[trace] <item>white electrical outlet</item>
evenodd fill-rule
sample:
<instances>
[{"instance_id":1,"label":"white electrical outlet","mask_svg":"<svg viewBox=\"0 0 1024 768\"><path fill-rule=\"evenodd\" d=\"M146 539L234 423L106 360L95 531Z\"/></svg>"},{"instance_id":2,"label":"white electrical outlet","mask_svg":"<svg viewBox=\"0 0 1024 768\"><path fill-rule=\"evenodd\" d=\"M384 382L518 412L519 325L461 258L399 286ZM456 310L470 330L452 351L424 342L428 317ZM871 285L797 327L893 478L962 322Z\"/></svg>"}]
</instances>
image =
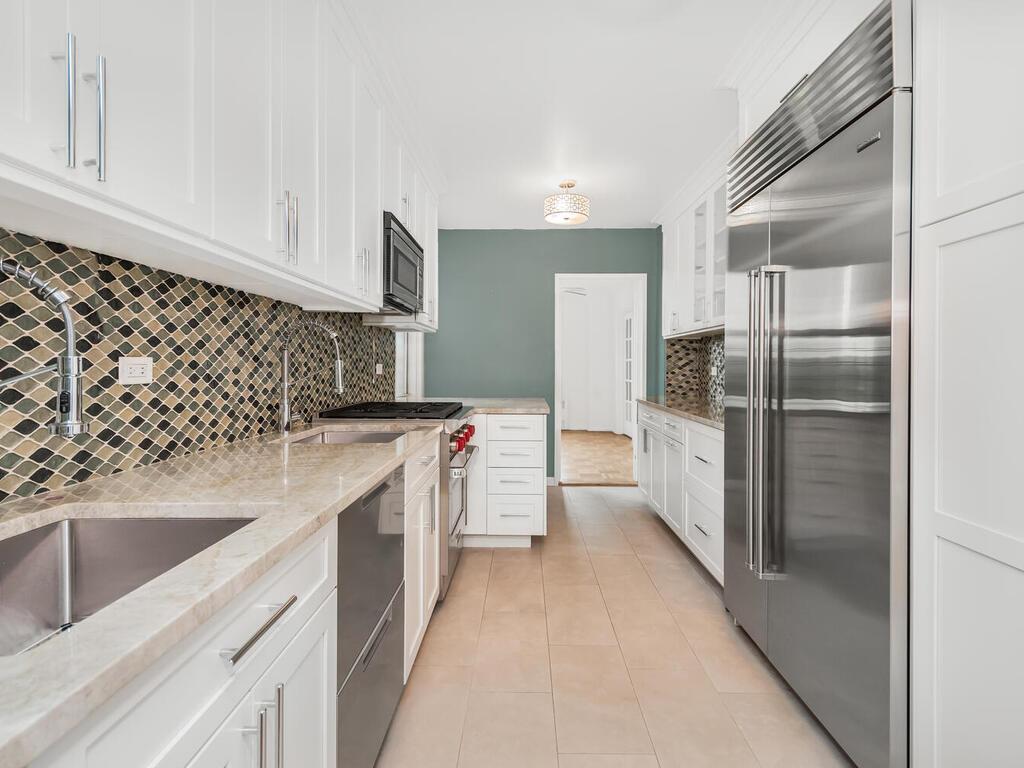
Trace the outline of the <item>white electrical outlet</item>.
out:
<instances>
[{"instance_id":1,"label":"white electrical outlet","mask_svg":"<svg viewBox=\"0 0 1024 768\"><path fill-rule=\"evenodd\" d=\"M136 384L148 384L153 382L153 359L149 357L121 357L118 361L118 380L121 385Z\"/></svg>"},{"instance_id":2,"label":"white electrical outlet","mask_svg":"<svg viewBox=\"0 0 1024 768\"><path fill-rule=\"evenodd\" d=\"M711 370L710 372L712 377L716 376L717 374L717 366L713 365L711 366Z\"/></svg>"},{"instance_id":3,"label":"white electrical outlet","mask_svg":"<svg viewBox=\"0 0 1024 768\"><path fill-rule=\"evenodd\" d=\"M383 364L379 363L378 362L375 366L375 375L383 375Z\"/></svg>"}]
</instances>

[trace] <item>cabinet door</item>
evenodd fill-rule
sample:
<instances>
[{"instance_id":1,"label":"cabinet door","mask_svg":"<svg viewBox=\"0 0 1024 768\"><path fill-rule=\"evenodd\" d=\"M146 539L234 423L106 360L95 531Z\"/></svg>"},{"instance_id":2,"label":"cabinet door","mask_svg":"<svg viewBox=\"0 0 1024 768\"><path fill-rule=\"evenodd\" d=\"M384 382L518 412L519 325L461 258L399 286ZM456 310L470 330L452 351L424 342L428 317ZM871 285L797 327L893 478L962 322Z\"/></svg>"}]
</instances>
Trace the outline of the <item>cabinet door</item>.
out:
<instances>
[{"instance_id":1,"label":"cabinet door","mask_svg":"<svg viewBox=\"0 0 1024 768\"><path fill-rule=\"evenodd\" d=\"M98 55L105 57L105 122L94 148L78 145L82 158L96 158L100 146L105 147L105 181L100 181L97 174L89 174L97 191L194 232L209 232L210 112L208 65L210 22L209 6L199 0L98 0L99 37L91 43L79 40L79 69L95 77ZM86 115L100 125L97 109L94 105ZM90 90L90 99L97 99L96 78Z\"/></svg>"},{"instance_id":2,"label":"cabinet door","mask_svg":"<svg viewBox=\"0 0 1024 768\"><path fill-rule=\"evenodd\" d=\"M256 702L274 702L270 712L273 725L270 729L269 745L271 754L284 759L271 761L274 766L334 766L336 762L337 631L337 593L333 592L274 662L253 690Z\"/></svg>"},{"instance_id":3,"label":"cabinet door","mask_svg":"<svg viewBox=\"0 0 1024 768\"><path fill-rule=\"evenodd\" d=\"M392 119L385 113L383 117L382 144L382 157L381 161L382 173L381 191L382 201L382 209L393 214L402 220L404 215L404 208L402 204L402 183L401 146L397 131Z\"/></svg>"},{"instance_id":4,"label":"cabinet door","mask_svg":"<svg viewBox=\"0 0 1024 768\"><path fill-rule=\"evenodd\" d=\"M1024 143L1020 138L1024 122L1024 99L1020 99L1020 83L1024 60L1019 34L1024 27L1024 3L1001 0L976 0L967 4L956 0L921 0L915 3L914 145L916 225L926 225L1024 192Z\"/></svg>"},{"instance_id":5,"label":"cabinet door","mask_svg":"<svg viewBox=\"0 0 1024 768\"><path fill-rule=\"evenodd\" d=\"M683 521L683 473L684 457L683 448L681 444L673 440L665 439L664 514L666 521L676 532L681 534Z\"/></svg>"},{"instance_id":6,"label":"cabinet door","mask_svg":"<svg viewBox=\"0 0 1024 768\"><path fill-rule=\"evenodd\" d=\"M428 194L424 199L425 219L423 239L421 241L424 251L424 311L420 313L423 324L431 328L437 329L438 268L437 209L437 203L434 197Z\"/></svg>"},{"instance_id":7,"label":"cabinet door","mask_svg":"<svg viewBox=\"0 0 1024 768\"><path fill-rule=\"evenodd\" d=\"M309 278L324 280L323 264L318 249L317 195L318 191L318 58L319 42L318 25L320 0L289 0L284 5L280 26L282 58L281 79L282 186L290 195L292 207L291 258L286 262L289 269Z\"/></svg>"},{"instance_id":8,"label":"cabinet door","mask_svg":"<svg viewBox=\"0 0 1024 768\"><path fill-rule=\"evenodd\" d=\"M280 264L284 261L284 231L279 154L280 124L276 119L274 76L280 66L273 42L281 11L281 0L213 0L210 7L212 18L211 63L212 119L212 238L219 242L271 263Z\"/></svg>"},{"instance_id":9,"label":"cabinet door","mask_svg":"<svg viewBox=\"0 0 1024 768\"><path fill-rule=\"evenodd\" d=\"M679 231L677 218L666 223L663 228L662 279L662 330L663 336L668 337L678 330L679 317L678 308L678 279L679 249Z\"/></svg>"},{"instance_id":10,"label":"cabinet door","mask_svg":"<svg viewBox=\"0 0 1024 768\"><path fill-rule=\"evenodd\" d=\"M675 314L674 332L682 332L693 329L693 307L695 267L694 228L694 208L690 208L676 219L677 254L676 259L676 275L672 293L671 304L672 310Z\"/></svg>"},{"instance_id":11,"label":"cabinet door","mask_svg":"<svg viewBox=\"0 0 1024 768\"><path fill-rule=\"evenodd\" d=\"M720 325L724 323L725 313L725 292L728 250L728 239L726 186L724 182L715 189L711 198L711 214L709 218L710 231L709 235L710 245L708 252L708 271L710 303L708 325Z\"/></svg>"},{"instance_id":12,"label":"cabinet door","mask_svg":"<svg viewBox=\"0 0 1024 768\"><path fill-rule=\"evenodd\" d=\"M374 309L382 307L382 118L381 109L373 93L366 82L358 82L356 106L355 209L356 248L363 274L362 284L364 301Z\"/></svg>"},{"instance_id":13,"label":"cabinet door","mask_svg":"<svg viewBox=\"0 0 1024 768\"><path fill-rule=\"evenodd\" d=\"M414 496L405 507L405 536L404 543L405 569L405 650L406 662L405 675L407 680L411 670L423 631L423 530L424 508L423 497Z\"/></svg>"},{"instance_id":14,"label":"cabinet door","mask_svg":"<svg viewBox=\"0 0 1024 768\"><path fill-rule=\"evenodd\" d=\"M447 544L447 536L442 537L439 527L440 521L438 506L438 484L434 483L420 492L423 502L423 517L422 521L423 531L422 581L423 587L422 620L425 630L437 601L439 590L439 548L442 538Z\"/></svg>"},{"instance_id":15,"label":"cabinet door","mask_svg":"<svg viewBox=\"0 0 1024 768\"><path fill-rule=\"evenodd\" d=\"M643 494L651 501L652 460L651 453L651 430L646 427L641 427L640 434L640 438L641 442L637 452L637 474L638 486Z\"/></svg>"},{"instance_id":16,"label":"cabinet door","mask_svg":"<svg viewBox=\"0 0 1024 768\"><path fill-rule=\"evenodd\" d=\"M651 459L650 499L653 506L659 513L663 513L665 508L665 441L663 436L655 431L649 431L648 443Z\"/></svg>"},{"instance_id":17,"label":"cabinet door","mask_svg":"<svg viewBox=\"0 0 1024 768\"><path fill-rule=\"evenodd\" d=\"M418 180L418 171L408 148L403 145L400 152L401 162L401 195L400 200L401 206L399 216L402 223L412 233L414 238L419 242L419 238L416 231L417 227L416 221L416 195Z\"/></svg>"},{"instance_id":18,"label":"cabinet door","mask_svg":"<svg viewBox=\"0 0 1024 768\"><path fill-rule=\"evenodd\" d=\"M489 445L488 440L488 414L476 414L470 419L476 430L473 439L478 449L476 458L468 479L466 519L464 535L487 535L487 478Z\"/></svg>"},{"instance_id":19,"label":"cabinet door","mask_svg":"<svg viewBox=\"0 0 1024 768\"><path fill-rule=\"evenodd\" d=\"M251 696L247 696L221 725L217 731L195 756L186 764L188 768L251 768L257 763L259 745L258 728L262 725L268 734L272 726L272 714L269 710L260 718L257 707Z\"/></svg>"},{"instance_id":20,"label":"cabinet door","mask_svg":"<svg viewBox=\"0 0 1024 768\"><path fill-rule=\"evenodd\" d=\"M708 324L707 267L709 246L708 239L708 200L701 200L694 209L692 219L692 237L693 246L691 267L692 287L691 300L689 315L689 327L698 328Z\"/></svg>"},{"instance_id":21,"label":"cabinet door","mask_svg":"<svg viewBox=\"0 0 1024 768\"><path fill-rule=\"evenodd\" d=\"M319 214L323 223L320 231L326 283L333 289L357 299L362 299L365 280L364 259L357 251L355 236L355 218L356 192L355 188L356 66L340 35L333 12L323 13L324 23L321 27L321 70L320 179Z\"/></svg>"},{"instance_id":22,"label":"cabinet door","mask_svg":"<svg viewBox=\"0 0 1024 768\"><path fill-rule=\"evenodd\" d=\"M74 33L77 39L87 29L82 25L81 8L70 0L0 0L0 153L30 166L63 175L69 175L67 146L70 115L68 97L69 84L80 101L87 99L88 89L79 86L80 76L70 81L66 58L58 58L66 55L67 33ZM91 65L79 56L72 56L72 62L78 64L79 74ZM75 159L80 168L83 156Z\"/></svg>"}]
</instances>

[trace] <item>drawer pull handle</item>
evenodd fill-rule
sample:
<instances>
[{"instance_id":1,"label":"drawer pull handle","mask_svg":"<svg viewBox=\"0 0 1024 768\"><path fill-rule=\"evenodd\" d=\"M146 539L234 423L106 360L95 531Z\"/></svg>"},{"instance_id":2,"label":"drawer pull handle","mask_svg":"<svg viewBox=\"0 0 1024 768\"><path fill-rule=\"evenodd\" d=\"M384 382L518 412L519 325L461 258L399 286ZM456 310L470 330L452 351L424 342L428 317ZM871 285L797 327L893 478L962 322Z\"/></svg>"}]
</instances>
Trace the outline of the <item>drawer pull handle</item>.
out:
<instances>
[{"instance_id":1,"label":"drawer pull handle","mask_svg":"<svg viewBox=\"0 0 1024 768\"><path fill-rule=\"evenodd\" d=\"M499 479L499 483L506 484L523 484L525 485L530 484L530 480L506 479Z\"/></svg>"},{"instance_id":2,"label":"drawer pull handle","mask_svg":"<svg viewBox=\"0 0 1024 768\"><path fill-rule=\"evenodd\" d=\"M225 649L221 651L221 656L229 661L232 666L237 665L252 648L271 628L298 600L298 596L293 594L280 606L242 646L236 649Z\"/></svg>"},{"instance_id":3,"label":"drawer pull handle","mask_svg":"<svg viewBox=\"0 0 1024 768\"><path fill-rule=\"evenodd\" d=\"M521 518L532 517L532 513L500 513L499 517L506 518Z\"/></svg>"},{"instance_id":4,"label":"drawer pull handle","mask_svg":"<svg viewBox=\"0 0 1024 768\"><path fill-rule=\"evenodd\" d=\"M284 684L276 684L275 693L277 740L276 749L277 755L276 768L284 768L284 733L285 729L284 706L284 694L285 688Z\"/></svg>"},{"instance_id":5,"label":"drawer pull handle","mask_svg":"<svg viewBox=\"0 0 1024 768\"><path fill-rule=\"evenodd\" d=\"M533 454L527 451L500 451L499 455L503 456L516 457L529 457Z\"/></svg>"},{"instance_id":6,"label":"drawer pull handle","mask_svg":"<svg viewBox=\"0 0 1024 768\"><path fill-rule=\"evenodd\" d=\"M433 461L434 457L432 456L427 456L425 457L421 457L418 459L418 463L425 466L429 464Z\"/></svg>"},{"instance_id":7,"label":"drawer pull handle","mask_svg":"<svg viewBox=\"0 0 1024 768\"><path fill-rule=\"evenodd\" d=\"M712 534L699 523L694 523L694 527L704 535L709 538Z\"/></svg>"},{"instance_id":8,"label":"drawer pull handle","mask_svg":"<svg viewBox=\"0 0 1024 768\"><path fill-rule=\"evenodd\" d=\"M694 454L694 458L703 463L707 465L711 465L714 463L697 454Z\"/></svg>"},{"instance_id":9,"label":"drawer pull handle","mask_svg":"<svg viewBox=\"0 0 1024 768\"><path fill-rule=\"evenodd\" d=\"M525 430L530 428L529 425L521 424L499 424L500 429L508 429Z\"/></svg>"}]
</instances>

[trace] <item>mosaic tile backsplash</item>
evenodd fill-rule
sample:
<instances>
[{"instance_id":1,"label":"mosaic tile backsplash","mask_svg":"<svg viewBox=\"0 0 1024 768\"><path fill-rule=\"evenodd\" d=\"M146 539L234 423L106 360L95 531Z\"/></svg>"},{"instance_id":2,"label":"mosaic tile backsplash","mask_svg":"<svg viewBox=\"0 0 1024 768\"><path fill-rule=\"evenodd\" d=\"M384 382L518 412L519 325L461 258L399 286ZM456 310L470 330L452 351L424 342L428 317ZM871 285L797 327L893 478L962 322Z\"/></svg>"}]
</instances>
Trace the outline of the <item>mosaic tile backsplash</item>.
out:
<instances>
[{"instance_id":1,"label":"mosaic tile backsplash","mask_svg":"<svg viewBox=\"0 0 1024 768\"><path fill-rule=\"evenodd\" d=\"M84 409L92 432L69 440L48 436L45 425L53 419L53 376L24 381L0 390L0 500L31 495L276 430L278 401L280 333L299 317L322 321L338 332L345 364L345 394L333 394L333 347L326 334L303 330L292 339L293 413L298 416L357 401L394 399L394 334L389 330L362 326L360 314L306 313L297 306L0 229L0 256L12 258L73 295L79 353L86 356ZM59 317L20 283L0 275L0 379L50 363L62 349ZM123 386L117 383L117 359L123 355L154 357L154 383ZM383 363L383 375L374 375L374 363Z\"/></svg>"},{"instance_id":2,"label":"mosaic tile backsplash","mask_svg":"<svg viewBox=\"0 0 1024 768\"><path fill-rule=\"evenodd\" d=\"M724 394L724 335L717 335L700 338L688 339L670 339L666 341L666 401L711 407L712 411L722 409ZM712 376L712 367L717 370Z\"/></svg>"}]
</instances>

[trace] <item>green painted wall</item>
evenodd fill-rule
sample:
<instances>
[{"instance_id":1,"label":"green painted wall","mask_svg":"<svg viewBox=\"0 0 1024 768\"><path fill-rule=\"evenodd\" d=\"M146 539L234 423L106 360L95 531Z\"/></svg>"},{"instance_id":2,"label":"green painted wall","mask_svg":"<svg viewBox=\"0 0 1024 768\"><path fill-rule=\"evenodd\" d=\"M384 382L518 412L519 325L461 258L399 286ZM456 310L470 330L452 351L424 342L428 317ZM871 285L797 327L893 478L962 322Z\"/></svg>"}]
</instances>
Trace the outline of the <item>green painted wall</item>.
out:
<instances>
[{"instance_id":1,"label":"green painted wall","mask_svg":"<svg viewBox=\"0 0 1024 768\"><path fill-rule=\"evenodd\" d=\"M661 284L661 229L577 230L441 230L439 237L439 331L425 337L425 396L541 396L554 408L554 275L558 273L647 273L648 312L647 386L651 395L664 391L665 353L660 324ZM548 420L548 476L553 475L553 417Z\"/></svg>"}]
</instances>

